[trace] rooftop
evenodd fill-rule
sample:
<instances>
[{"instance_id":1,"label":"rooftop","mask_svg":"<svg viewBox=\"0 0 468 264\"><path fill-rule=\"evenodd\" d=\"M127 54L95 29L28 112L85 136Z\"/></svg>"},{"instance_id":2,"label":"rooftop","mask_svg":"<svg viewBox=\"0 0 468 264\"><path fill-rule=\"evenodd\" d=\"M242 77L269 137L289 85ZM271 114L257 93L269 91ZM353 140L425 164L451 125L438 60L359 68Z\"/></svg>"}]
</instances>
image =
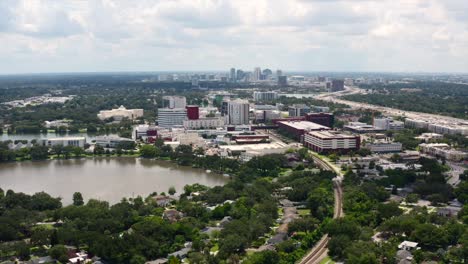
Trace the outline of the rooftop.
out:
<instances>
[{"instance_id":1,"label":"rooftop","mask_svg":"<svg viewBox=\"0 0 468 264\"><path fill-rule=\"evenodd\" d=\"M313 132L309 132L309 134L322 139L351 139L356 138L356 136L342 133L335 131L311 131Z\"/></svg>"},{"instance_id":2,"label":"rooftop","mask_svg":"<svg viewBox=\"0 0 468 264\"><path fill-rule=\"evenodd\" d=\"M278 123L295 128L295 129L304 130L310 131L310 130L329 129L331 128L322 125L307 121L280 121Z\"/></svg>"}]
</instances>

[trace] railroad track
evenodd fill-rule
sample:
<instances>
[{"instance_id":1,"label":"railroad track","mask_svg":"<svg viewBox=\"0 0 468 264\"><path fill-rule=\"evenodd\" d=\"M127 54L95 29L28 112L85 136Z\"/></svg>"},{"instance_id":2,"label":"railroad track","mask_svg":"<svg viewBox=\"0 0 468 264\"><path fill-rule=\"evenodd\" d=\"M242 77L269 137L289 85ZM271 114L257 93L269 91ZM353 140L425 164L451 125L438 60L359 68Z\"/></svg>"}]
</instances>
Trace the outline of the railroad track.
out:
<instances>
[{"instance_id":1,"label":"railroad track","mask_svg":"<svg viewBox=\"0 0 468 264\"><path fill-rule=\"evenodd\" d=\"M312 249L299 263L302 264L314 264L319 263L323 256L327 251L328 241L330 239L326 233L321 239ZM334 193L335 199L334 214L333 218L335 219L343 216L342 205L342 198L343 200L341 184L340 180L334 180ZM320 167L325 170L335 171L331 166L319 158L313 155L314 162Z\"/></svg>"}]
</instances>

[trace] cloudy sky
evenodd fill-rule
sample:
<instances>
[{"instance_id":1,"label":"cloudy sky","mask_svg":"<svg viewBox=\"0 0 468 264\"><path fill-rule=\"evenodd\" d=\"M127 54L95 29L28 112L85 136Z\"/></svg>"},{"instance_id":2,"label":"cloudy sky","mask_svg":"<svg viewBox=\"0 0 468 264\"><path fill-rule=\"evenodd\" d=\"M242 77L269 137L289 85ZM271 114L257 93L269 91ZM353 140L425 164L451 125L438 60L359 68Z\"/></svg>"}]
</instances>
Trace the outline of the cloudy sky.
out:
<instances>
[{"instance_id":1,"label":"cloudy sky","mask_svg":"<svg viewBox=\"0 0 468 264\"><path fill-rule=\"evenodd\" d=\"M363 71L468 72L468 0L346 0L234 0L230 1L188 0L137 0L0 0L0 74L40 72L90 72L95 71L226 70L231 67L250 69L256 66L287 70L320 71Z\"/></svg>"}]
</instances>

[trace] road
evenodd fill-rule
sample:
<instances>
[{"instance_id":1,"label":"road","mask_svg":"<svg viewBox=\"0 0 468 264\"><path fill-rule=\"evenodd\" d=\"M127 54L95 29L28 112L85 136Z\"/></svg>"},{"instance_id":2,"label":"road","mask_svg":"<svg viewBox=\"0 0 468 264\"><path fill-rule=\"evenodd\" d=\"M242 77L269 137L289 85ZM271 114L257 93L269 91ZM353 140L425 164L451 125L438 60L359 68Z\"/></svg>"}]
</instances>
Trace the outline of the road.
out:
<instances>
[{"instance_id":1,"label":"road","mask_svg":"<svg viewBox=\"0 0 468 264\"><path fill-rule=\"evenodd\" d=\"M408 118L439 122L452 123L463 124L468 125L468 120L467 120L440 115L425 113L409 111L387 107L380 106L357 102L347 100L339 99L340 96L354 94L365 94L365 90L354 87L345 86L345 90L343 91L321 94L314 97L316 99L330 102L344 104L357 109L361 108L375 110L391 116L403 116Z\"/></svg>"},{"instance_id":2,"label":"road","mask_svg":"<svg viewBox=\"0 0 468 264\"><path fill-rule=\"evenodd\" d=\"M326 162L322 160L318 157L314 155L313 157L315 164L325 170L335 171L337 173L337 177L333 179L334 183L334 194L335 198L334 213L333 219L339 218L343 216L343 211L342 206L343 202L342 189L341 183L343 178L343 176L339 170L332 167ZM321 260L327 256L328 249L327 249L329 238L326 233L321 239L312 249L299 263L302 264L313 264L320 263Z\"/></svg>"}]
</instances>

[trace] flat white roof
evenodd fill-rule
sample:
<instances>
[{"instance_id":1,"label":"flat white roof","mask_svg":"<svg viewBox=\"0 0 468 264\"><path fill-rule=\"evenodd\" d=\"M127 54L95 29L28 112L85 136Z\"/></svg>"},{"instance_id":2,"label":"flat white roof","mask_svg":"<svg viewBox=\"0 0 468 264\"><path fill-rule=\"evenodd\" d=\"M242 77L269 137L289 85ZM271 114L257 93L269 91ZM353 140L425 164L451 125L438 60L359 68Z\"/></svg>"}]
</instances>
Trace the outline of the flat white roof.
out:
<instances>
[{"instance_id":1,"label":"flat white roof","mask_svg":"<svg viewBox=\"0 0 468 264\"><path fill-rule=\"evenodd\" d=\"M410 247L414 248L417 247L418 243L416 242L408 241L404 241L399 245L399 249L400 248L404 246Z\"/></svg>"},{"instance_id":2,"label":"flat white roof","mask_svg":"<svg viewBox=\"0 0 468 264\"><path fill-rule=\"evenodd\" d=\"M277 123L280 123L297 129L310 130L326 129L330 129L330 128L325 126L308 121L281 121Z\"/></svg>"},{"instance_id":3,"label":"flat white roof","mask_svg":"<svg viewBox=\"0 0 468 264\"><path fill-rule=\"evenodd\" d=\"M322 139L332 139L336 138L351 139L356 137L357 136L346 134L345 134L333 131L311 131L313 132L309 132L309 134Z\"/></svg>"}]
</instances>

